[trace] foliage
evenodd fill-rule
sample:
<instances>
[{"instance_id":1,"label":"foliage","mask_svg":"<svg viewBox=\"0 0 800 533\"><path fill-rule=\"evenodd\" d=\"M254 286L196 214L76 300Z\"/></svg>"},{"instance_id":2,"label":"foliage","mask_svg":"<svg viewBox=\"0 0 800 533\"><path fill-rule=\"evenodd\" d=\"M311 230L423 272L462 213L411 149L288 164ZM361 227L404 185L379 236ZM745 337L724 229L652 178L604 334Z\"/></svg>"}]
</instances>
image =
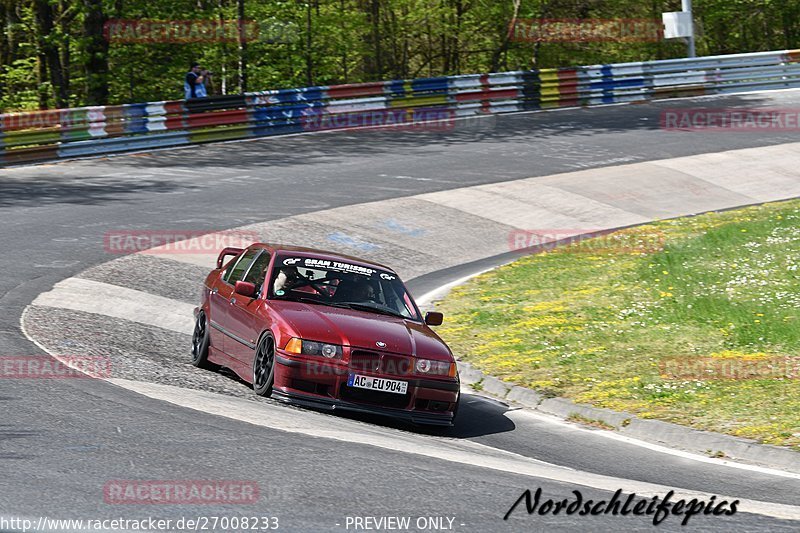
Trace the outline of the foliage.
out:
<instances>
[{"instance_id":1,"label":"foliage","mask_svg":"<svg viewBox=\"0 0 800 533\"><path fill-rule=\"evenodd\" d=\"M245 59L249 90L407 78L480 72L681 57L686 52L682 42L527 42L508 39L510 23L516 12L520 19L648 19L658 21L662 12L681 9L678 0L407 0L35 0L0 0L0 21L7 30L0 42L0 107L3 111L98 103L116 103L181 98L183 77L190 61L198 60L214 72L212 93L235 93L240 90L239 55ZM695 10L700 54L743 52L797 47L800 39L800 3L777 0L695 0ZM244 17L263 30L241 50L237 41L127 43L104 39L102 28L107 20L236 20L240 1L244 3Z\"/></svg>"}]
</instances>

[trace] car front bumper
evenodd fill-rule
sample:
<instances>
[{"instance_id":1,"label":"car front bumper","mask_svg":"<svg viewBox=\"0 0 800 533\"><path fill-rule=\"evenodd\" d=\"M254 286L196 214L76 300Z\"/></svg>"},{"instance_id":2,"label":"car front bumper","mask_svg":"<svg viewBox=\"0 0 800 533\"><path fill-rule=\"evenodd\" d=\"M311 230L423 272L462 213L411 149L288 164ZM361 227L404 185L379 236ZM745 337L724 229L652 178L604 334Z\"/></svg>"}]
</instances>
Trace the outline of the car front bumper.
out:
<instances>
[{"instance_id":1,"label":"car front bumper","mask_svg":"<svg viewBox=\"0 0 800 533\"><path fill-rule=\"evenodd\" d=\"M276 369L272 395L275 399L302 406L333 410L342 410L387 416L418 424L444 426L452 426L454 417L454 411L459 399L460 384L457 378L448 380L421 379L415 376L404 376L373 374L378 377L408 382L408 389L405 395L359 389L347 386L349 370L345 365L329 364L324 361L312 361L293 358L277 351L276 356Z\"/></svg>"}]
</instances>

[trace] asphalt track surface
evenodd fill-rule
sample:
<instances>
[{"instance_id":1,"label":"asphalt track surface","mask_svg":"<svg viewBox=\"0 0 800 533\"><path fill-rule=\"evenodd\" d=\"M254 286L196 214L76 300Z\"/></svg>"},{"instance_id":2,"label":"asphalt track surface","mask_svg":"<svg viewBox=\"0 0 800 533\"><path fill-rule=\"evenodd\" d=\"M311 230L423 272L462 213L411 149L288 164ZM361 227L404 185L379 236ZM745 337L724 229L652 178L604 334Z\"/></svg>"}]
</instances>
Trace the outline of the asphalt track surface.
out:
<instances>
[{"instance_id":1,"label":"asphalt track surface","mask_svg":"<svg viewBox=\"0 0 800 533\"><path fill-rule=\"evenodd\" d=\"M794 132L725 133L709 134L661 131L659 113L668 107L798 107L800 93L787 92L494 117L450 132L339 132L234 143L0 171L0 264L4 274L0 280L0 355L41 355L42 351L22 336L18 323L24 307L58 281L113 258L103 250L103 234L110 230L181 228L216 230L351 204L610 165L800 141ZM614 492L369 445L288 432L182 408L94 380L0 380L0 462L0 516L79 518L175 518L187 516L278 516L283 531L345 531L346 516L453 516L455 531L652 530L651 517L528 516L519 508L507 522L502 517L523 490L541 488L548 497L561 499L580 489L586 497L608 499ZM608 439L593 432L509 410L504 404L468 394L456 427L441 442L470 441L575 470L619 478L619 488L625 490L629 480L766 502L797 505L800 480L704 463ZM102 486L114 479L257 479L263 496L256 505L132 506L104 504ZM695 516L687 527L705 530L797 530L797 523L742 511L732 517ZM414 438L414 429L367 417L348 417L339 422L370 432ZM440 272L409 284L416 293L454 278L454 272ZM680 529L679 520L671 516L658 529ZM333 416L299 412L329 424ZM284 412L290 408L268 404L268 408Z\"/></svg>"}]
</instances>

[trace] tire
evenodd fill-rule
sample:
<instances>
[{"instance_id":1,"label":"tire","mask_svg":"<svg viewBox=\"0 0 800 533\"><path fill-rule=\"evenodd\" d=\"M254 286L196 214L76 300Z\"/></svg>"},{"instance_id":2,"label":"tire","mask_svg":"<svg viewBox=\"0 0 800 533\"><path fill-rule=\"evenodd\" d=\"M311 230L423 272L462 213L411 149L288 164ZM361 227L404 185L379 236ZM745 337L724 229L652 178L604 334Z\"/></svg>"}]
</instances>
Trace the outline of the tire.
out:
<instances>
[{"instance_id":1,"label":"tire","mask_svg":"<svg viewBox=\"0 0 800 533\"><path fill-rule=\"evenodd\" d=\"M254 392L258 395L267 397L271 395L274 381L275 361L275 344L274 339L270 333L262 336L256 349L253 365L253 379L252 383Z\"/></svg>"},{"instance_id":2,"label":"tire","mask_svg":"<svg viewBox=\"0 0 800 533\"><path fill-rule=\"evenodd\" d=\"M219 366L208 361L208 355L209 351L210 339L208 328L208 324L204 311L198 313L192 337L191 361L194 366L204 369L214 371L218 370Z\"/></svg>"}]
</instances>

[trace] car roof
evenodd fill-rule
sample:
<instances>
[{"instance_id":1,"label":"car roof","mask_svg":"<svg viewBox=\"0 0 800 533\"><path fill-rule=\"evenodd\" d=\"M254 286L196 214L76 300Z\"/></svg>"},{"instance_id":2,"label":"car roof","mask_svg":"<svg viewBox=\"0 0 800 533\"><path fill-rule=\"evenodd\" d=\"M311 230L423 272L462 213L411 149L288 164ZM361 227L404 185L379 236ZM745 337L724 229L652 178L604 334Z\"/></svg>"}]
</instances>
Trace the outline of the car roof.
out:
<instances>
[{"instance_id":1,"label":"car roof","mask_svg":"<svg viewBox=\"0 0 800 533\"><path fill-rule=\"evenodd\" d=\"M252 246L267 248L272 252L278 254L294 254L303 257L314 257L328 260L348 262L361 266L377 268L396 274L396 272L391 268L382 264L356 257L334 252L318 249L274 243L257 243Z\"/></svg>"}]
</instances>

